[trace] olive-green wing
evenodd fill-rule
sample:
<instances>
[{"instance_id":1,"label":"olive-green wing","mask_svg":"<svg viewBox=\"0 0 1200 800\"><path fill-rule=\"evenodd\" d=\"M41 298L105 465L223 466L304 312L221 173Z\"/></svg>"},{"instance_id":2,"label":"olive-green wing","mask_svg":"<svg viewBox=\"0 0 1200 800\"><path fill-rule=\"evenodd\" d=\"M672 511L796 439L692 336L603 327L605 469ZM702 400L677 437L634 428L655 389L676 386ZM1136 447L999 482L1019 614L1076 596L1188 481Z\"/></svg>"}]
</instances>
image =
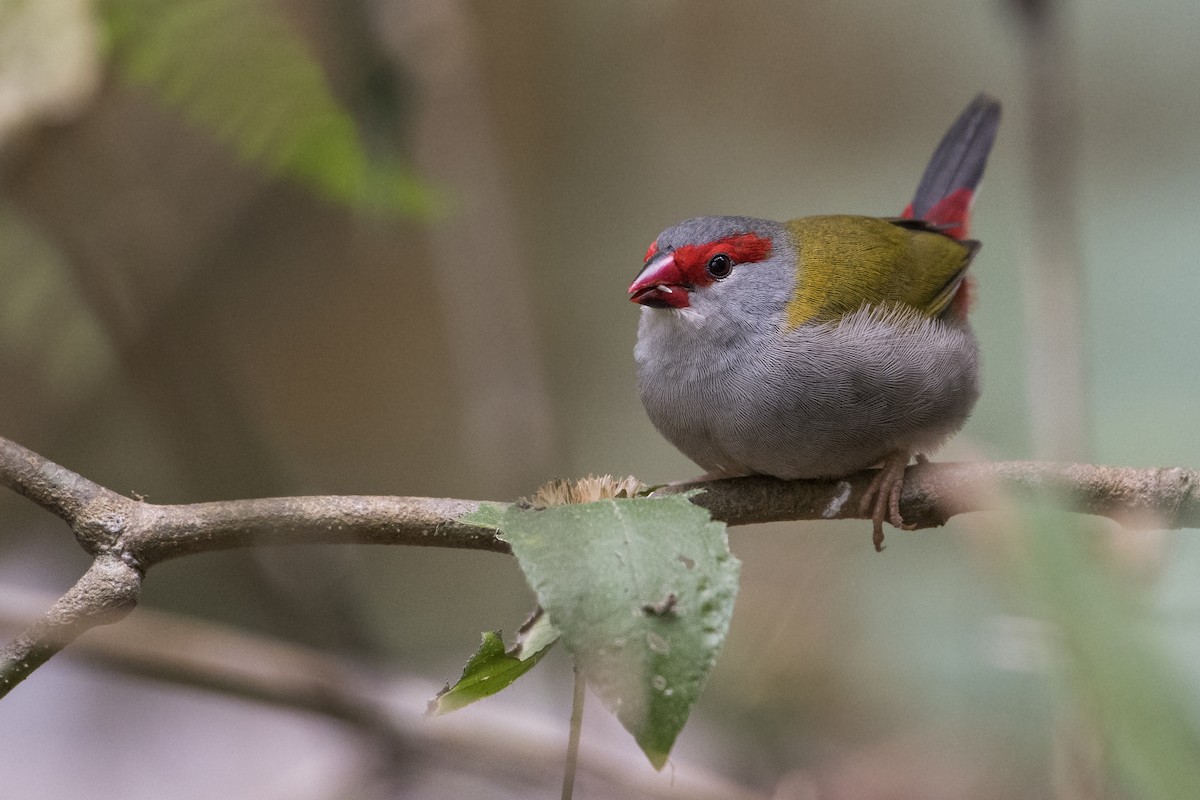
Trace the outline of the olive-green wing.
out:
<instances>
[{"instance_id":1,"label":"olive-green wing","mask_svg":"<svg viewBox=\"0 0 1200 800\"><path fill-rule=\"evenodd\" d=\"M955 240L920 221L845 215L806 217L786 223L797 253L797 289L787 308L787 325L792 328L811 322L837 319L866 305L879 306L905 305L928 317L937 317L947 309L965 274L966 269L979 246L974 240Z\"/></svg>"}]
</instances>

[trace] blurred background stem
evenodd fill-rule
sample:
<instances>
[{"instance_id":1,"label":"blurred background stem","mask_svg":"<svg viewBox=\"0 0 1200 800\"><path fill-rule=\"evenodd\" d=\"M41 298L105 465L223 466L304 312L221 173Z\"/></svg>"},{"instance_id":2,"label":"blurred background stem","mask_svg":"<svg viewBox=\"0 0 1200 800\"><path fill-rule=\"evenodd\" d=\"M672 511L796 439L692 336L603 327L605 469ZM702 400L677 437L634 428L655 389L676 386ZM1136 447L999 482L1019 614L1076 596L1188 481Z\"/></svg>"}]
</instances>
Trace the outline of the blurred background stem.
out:
<instances>
[{"instance_id":1,"label":"blurred background stem","mask_svg":"<svg viewBox=\"0 0 1200 800\"><path fill-rule=\"evenodd\" d=\"M1030 170L1027 225L1029 248L1023 263L1029 390L1035 459L1087 462L1090 457L1091 412L1087 389L1086 305L1087 293L1077 211L1078 175L1082 133L1079 116L1079 88L1069 6L1062 0L1012 0L1020 16L1025 49L1026 101L1028 105L1028 158Z\"/></svg>"}]
</instances>

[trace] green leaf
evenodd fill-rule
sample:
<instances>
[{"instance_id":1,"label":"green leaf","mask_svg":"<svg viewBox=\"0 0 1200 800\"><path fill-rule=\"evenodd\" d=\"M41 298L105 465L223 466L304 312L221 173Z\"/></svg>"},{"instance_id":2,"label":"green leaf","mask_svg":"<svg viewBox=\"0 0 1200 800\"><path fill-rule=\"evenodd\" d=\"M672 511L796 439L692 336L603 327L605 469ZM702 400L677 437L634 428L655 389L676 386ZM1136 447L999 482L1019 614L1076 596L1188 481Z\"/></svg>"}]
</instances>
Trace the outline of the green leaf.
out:
<instances>
[{"instance_id":1,"label":"green leaf","mask_svg":"<svg viewBox=\"0 0 1200 800\"><path fill-rule=\"evenodd\" d=\"M1088 736L1096 734L1104 747L1104 764L1131 797L1170 800L1200 797L1200 725L1184 684L1138 606L1110 562L1095 555L1097 527L1078 515L1055 511L1047 504L1027 509L1024 528L1027 548L1023 574L1043 616L1052 624L1062 678L1075 697Z\"/></svg>"},{"instance_id":2,"label":"green leaf","mask_svg":"<svg viewBox=\"0 0 1200 800\"><path fill-rule=\"evenodd\" d=\"M522 627L517 642L511 650L506 651L498 632L484 632L479 650L467 661L461 678L452 686L448 686L429 702L426 716L440 716L501 691L534 667L559 636L539 607Z\"/></svg>"},{"instance_id":3,"label":"green leaf","mask_svg":"<svg viewBox=\"0 0 1200 800\"><path fill-rule=\"evenodd\" d=\"M537 510L509 507L499 527L587 683L632 734L656 769L661 769L707 679L727 632L737 590L739 563L729 552L724 526L682 496L662 498L616 499Z\"/></svg>"},{"instance_id":4,"label":"green leaf","mask_svg":"<svg viewBox=\"0 0 1200 800\"><path fill-rule=\"evenodd\" d=\"M0 285L5 289L0 295L0 354L11 366L20 364L19 370L33 377L34 385L25 387L33 396L41 392L47 397L69 404L69 399L85 395L107 376L114 367L116 356L104 327L98 321L93 310L80 296L79 284L61 253L33 227L26 223L19 210L9 202L0 204ZM43 322L53 317L57 323L48 330Z\"/></svg>"},{"instance_id":5,"label":"green leaf","mask_svg":"<svg viewBox=\"0 0 1200 800\"><path fill-rule=\"evenodd\" d=\"M336 102L320 69L296 33L266 0L104 0L99 4L110 49L123 73L132 81L153 87L163 98L220 139L232 145L241 157L261 163L271 172L305 183L333 200L354 206L389 212L423 214L432 210L429 192L395 158L369 158L352 117Z\"/></svg>"}]
</instances>

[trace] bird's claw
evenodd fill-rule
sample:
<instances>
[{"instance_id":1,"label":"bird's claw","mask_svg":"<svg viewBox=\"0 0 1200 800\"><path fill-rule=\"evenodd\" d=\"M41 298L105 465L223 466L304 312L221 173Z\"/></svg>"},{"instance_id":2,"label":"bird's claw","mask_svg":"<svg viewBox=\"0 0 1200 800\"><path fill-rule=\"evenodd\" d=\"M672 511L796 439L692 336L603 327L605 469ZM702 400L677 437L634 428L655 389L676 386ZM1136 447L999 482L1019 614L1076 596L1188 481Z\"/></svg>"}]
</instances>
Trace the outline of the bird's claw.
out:
<instances>
[{"instance_id":1,"label":"bird's claw","mask_svg":"<svg viewBox=\"0 0 1200 800\"><path fill-rule=\"evenodd\" d=\"M869 484L861 500L859 511L863 514L870 512L873 525L873 534L872 539L876 552L882 552L884 539L883 524L885 520L900 530L914 530L916 526L907 524L902 517L899 507L899 501L903 487L905 471L910 456L905 451L890 455Z\"/></svg>"}]
</instances>

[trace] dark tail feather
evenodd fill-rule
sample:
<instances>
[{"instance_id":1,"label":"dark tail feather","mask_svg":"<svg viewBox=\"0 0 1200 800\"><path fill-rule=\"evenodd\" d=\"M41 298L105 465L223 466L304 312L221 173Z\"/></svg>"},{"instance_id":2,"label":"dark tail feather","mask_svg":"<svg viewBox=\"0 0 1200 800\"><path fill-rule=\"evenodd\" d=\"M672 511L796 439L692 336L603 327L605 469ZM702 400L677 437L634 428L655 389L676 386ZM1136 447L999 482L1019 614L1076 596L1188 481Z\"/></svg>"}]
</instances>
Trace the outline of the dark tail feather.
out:
<instances>
[{"instance_id":1,"label":"dark tail feather","mask_svg":"<svg viewBox=\"0 0 1200 800\"><path fill-rule=\"evenodd\" d=\"M970 209L975 191L981 179L1000 121L1000 103L986 94L980 94L967 107L944 135L925 171L912 202L905 210L903 217L925 220L957 239L967 236Z\"/></svg>"}]
</instances>

